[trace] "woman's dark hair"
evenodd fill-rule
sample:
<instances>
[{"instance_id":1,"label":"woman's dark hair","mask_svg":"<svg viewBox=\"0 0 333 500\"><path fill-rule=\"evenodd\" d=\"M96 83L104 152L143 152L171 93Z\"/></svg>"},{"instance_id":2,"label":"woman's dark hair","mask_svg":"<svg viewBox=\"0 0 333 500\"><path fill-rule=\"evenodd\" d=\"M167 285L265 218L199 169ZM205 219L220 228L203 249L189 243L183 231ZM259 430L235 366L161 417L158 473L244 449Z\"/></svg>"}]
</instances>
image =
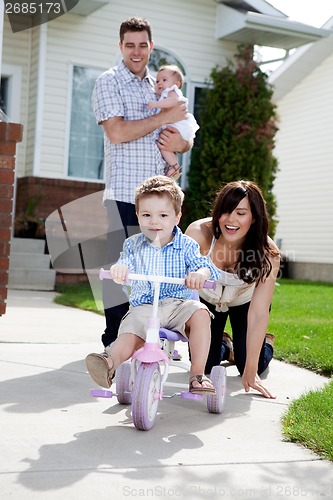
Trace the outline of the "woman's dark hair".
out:
<instances>
[{"instance_id":1,"label":"woman's dark hair","mask_svg":"<svg viewBox=\"0 0 333 500\"><path fill-rule=\"evenodd\" d=\"M150 23L145 19L138 17L133 17L124 21L120 26L119 35L121 43L122 41L123 43L125 33L129 31L133 32L137 32L146 31L148 35L149 41L150 42L152 42L152 31Z\"/></svg>"},{"instance_id":2,"label":"woman's dark hair","mask_svg":"<svg viewBox=\"0 0 333 500\"><path fill-rule=\"evenodd\" d=\"M226 184L217 194L213 208L212 215L212 226L214 235L217 240L221 234L219 222L220 217L224 213L232 213L243 198L247 197L249 202L253 218L253 222L247 234L242 250L240 251L235 264L236 273L241 279L248 283L263 281L271 273L272 266L268 256L276 256L280 253L268 243L268 233L269 221L265 202L260 188L254 182L241 180Z\"/></svg>"}]
</instances>

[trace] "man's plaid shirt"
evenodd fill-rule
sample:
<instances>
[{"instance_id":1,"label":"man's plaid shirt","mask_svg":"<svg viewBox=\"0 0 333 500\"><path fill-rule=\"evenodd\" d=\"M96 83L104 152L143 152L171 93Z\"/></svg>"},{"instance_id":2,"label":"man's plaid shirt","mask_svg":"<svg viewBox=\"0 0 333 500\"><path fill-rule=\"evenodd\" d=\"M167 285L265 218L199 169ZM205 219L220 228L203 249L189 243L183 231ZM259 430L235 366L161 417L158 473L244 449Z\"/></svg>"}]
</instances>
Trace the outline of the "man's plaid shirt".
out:
<instances>
[{"instance_id":1,"label":"man's plaid shirt","mask_svg":"<svg viewBox=\"0 0 333 500\"><path fill-rule=\"evenodd\" d=\"M112 199L135 204L135 190L145 179L155 175L163 174L166 165L157 146L155 132L151 133L137 140L118 144L112 144L104 133L104 149L106 172L106 181L104 199ZM154 80L149 73L142 79L132 74L122 61L118 66L103 73L96 81L92 97L92 101L97 123L100 123L110 118L119 116L127 120L140 120L154 114L157 110L149 111L147 105L148 101L156 99L154 88Z\"/></svg>"}]
</instances>

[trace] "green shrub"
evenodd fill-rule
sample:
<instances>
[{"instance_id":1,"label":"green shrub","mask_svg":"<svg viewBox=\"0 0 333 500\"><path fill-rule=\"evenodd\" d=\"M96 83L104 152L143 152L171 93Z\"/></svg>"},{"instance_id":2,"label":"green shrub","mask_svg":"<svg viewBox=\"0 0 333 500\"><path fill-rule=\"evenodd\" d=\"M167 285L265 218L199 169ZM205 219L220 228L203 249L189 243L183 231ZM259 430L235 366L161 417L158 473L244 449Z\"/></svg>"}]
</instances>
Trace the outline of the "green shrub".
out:
<instances>
[{"instance_id":1,"label":"green shrub","mask_svg":"<svg viewBox=\"0 0 333 500\"><path fill-rule=\"evenodd\" d=\"M196 219L209 216L216 192L224 183L241 179L255 181L262 189L271 221L270 235L273 235L276 222L274 218L276 211L276 204L272 190L277 168L277 160L273 157L274 137L277 130L276 119L276 107L271 100L273 91L267 80L267 75L262 72L253 58L253 47L240 47L234 62L229 62L225 68L216 67L212 70L210 86L203 95L197 117L200 125L195 148L193 149L189 174L189 189L186 195L188 214L186 218L186 225Z\"/></svg>"}]
</instances>

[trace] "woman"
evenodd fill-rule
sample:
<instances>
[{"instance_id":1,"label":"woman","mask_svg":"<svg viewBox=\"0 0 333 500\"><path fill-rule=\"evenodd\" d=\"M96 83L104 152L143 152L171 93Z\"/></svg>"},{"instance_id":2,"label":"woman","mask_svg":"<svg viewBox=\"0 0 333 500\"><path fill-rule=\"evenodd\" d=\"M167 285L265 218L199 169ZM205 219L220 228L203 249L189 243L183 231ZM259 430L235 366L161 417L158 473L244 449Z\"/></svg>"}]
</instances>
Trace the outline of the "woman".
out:
<instances>
[{"instance_id":1,"label":"woman","mask_svg":"<svg viewBox=\"0 0 333 500\"><path fill-rule=\"evenodd\" d=\"M215 291L204 289L200 291L200 298L214 314L211 326L211 345L205 373L210 373L213 366L220 364L221 360L234 358L235 363L242 377L242 382L246 392L253 388L268 398L275 398L263 385L259 376L267 367L273 355L274 336L266 333L269 320L269 312L280 264L280 256L278 248L268 234L268 217L264 200L260 189L255 183L248 181L235 181L227 184L218 192L211 217L195 221L187 229L185 233L197 241L203 255L207 255L218 268L238 275L245 283L240 286L218 286ZM233 343L223 331L229 315L233 336Z\"/></svg>"}]
</instances>

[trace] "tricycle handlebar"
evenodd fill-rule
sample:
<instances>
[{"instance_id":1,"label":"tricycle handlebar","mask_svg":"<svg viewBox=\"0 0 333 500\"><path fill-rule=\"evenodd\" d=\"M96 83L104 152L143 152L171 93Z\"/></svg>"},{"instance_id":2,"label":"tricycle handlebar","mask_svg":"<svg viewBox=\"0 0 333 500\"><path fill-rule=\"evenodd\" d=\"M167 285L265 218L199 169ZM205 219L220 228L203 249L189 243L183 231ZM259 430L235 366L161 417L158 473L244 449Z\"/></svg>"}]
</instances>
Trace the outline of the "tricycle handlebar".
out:
<instances>
[{"instance_id":1,"label":"tricycle handlebar","mask_svg":"<svg viewBox=\"0 0 333 500\"><path fill-rule=\"evenodd\" d=\"M177 278L161 276L151 275L138 274L128 273L128 280L149 281L163 283L171 283L176 284L185 285L185 278ZM113 279L109 270L105 270L102 268L99 273L99 277L101 280L106 279ZM203 287L215 290L216 286L216 282L212 280L206 280Z\"/></svg>"}]
</instances>

